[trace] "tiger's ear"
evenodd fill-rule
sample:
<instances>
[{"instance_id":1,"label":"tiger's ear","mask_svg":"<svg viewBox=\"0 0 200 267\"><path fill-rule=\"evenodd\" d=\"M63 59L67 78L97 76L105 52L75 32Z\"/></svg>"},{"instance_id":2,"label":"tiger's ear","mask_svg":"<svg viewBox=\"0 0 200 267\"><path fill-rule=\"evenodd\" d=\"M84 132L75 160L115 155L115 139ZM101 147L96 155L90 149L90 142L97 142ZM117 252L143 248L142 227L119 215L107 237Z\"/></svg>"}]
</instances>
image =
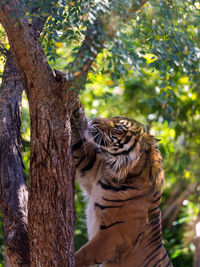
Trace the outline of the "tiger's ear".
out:
<instances>
[{"instance_id":1,"label":"tiger's ear","mask_svg":"<svg viewBox=\"0 0 200 267\"><path fill-rule=\"evenodd\" d=\"M141 142L144 149L145 150L149 148L149 145L153 145L156 146L156 144L161 140L154 137L154 136L150 134L145 132L144 134L143 132L143 134Z\"/></svg>"}]
</instances>

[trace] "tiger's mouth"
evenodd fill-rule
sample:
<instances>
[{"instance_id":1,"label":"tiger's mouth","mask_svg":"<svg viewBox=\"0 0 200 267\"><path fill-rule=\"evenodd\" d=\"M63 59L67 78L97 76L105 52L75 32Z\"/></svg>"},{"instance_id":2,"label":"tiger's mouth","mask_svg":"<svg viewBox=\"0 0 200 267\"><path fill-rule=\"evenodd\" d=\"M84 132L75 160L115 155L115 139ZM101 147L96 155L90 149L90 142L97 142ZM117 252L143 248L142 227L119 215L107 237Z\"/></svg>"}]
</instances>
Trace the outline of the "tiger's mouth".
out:
<instances>
[{"instance_id":1,"label":"tiger's mouth","mask_svg":"<svg viewBox=\"0 0 200 267\"><path fill-rule=\"evenodd\" d=\"M85 137L88 142L93 144L100 150L104 148L108 148L108 141L105 134L104 133L102 129L97 125L89 125L89 128L86 130Z\"/></svg>"}]
</instances>

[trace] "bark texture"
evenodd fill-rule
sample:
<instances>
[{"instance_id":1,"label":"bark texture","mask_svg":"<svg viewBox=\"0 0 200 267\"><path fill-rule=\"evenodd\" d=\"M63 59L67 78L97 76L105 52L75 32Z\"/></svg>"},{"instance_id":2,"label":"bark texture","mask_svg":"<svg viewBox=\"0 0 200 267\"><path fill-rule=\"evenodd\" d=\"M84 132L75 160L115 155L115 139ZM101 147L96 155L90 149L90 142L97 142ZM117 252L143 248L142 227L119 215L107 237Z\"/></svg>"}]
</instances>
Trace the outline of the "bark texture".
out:
<instances>
[{"instance_id":1,"label":"bark texture","mask_svg":"<svg viewBox=\"0 0 200 267\"><path fill-rule=\"evenodd\" d=\"M28 192L23 173L23 165L20 152L21 141L20 130L20 111L22 91L23 89L19 75L10 52L8 52L3 78L3 81L0 92L0 201L3 218L4 232L4 240L7 252L9 256L13 266L24 266L29 263L29 248L28 242L27 215Z\"/></svg>"},{"instance_id":2,"label":"bark texture","mask_svg":"<svg viewBox=\"0 0 200 267\"><path fill-rule=\"evenodd\" d=\"M14 57L29 99L31 122L31 152L30 175L29 214L28 220L30 253L30 264L33 266L74 266L74 245L73 241L74 227L74 170L73 159L71 153L71 142L70 117L77 100L77 96L67 90L67 84L64 82L57 82L46 60L44 53L31 25L28 22L25 17L21 16L21 11L17 1L9 1L9 5L4 5L0 12L0 18L3 25L6 30ZM17 14L13 18L11 14Z\"/></svg>"},{"instance_id":3,"label":"bark texture","mask_svg":"<svg viewBox=\"0 0 200 267\"><path fill-rule=\"evenodd\" d=\"M71 153L71 143L70 112L69 108L73 106L73 100L63 101L62 94L62 86L59 84L55 84L52 88L47 87L52 92L58 92L58 95L53 93L49 93L48 98L41 96L34 104L31 100L31 152L30 175L30 190L29 213L29 237L32 241L30 245L31 247L31 262L32 266L73 266L73 252L74 246L73 242L74 220L74 188L73 184L74 170L73 159Z\"/></svg>"}]
</instances>

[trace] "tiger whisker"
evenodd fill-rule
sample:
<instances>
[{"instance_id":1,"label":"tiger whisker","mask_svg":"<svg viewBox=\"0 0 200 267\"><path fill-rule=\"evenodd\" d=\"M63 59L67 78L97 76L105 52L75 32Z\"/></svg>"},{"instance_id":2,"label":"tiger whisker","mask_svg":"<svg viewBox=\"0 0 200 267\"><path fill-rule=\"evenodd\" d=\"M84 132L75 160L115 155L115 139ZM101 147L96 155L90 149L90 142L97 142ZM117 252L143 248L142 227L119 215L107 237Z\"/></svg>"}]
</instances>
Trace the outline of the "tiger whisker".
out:
<instances>
[{"instance_id":1,"label":"tiger whisker","mask_svg":"<svg viewBox=\"0 0 200 267\"><path fill-rule=\"evenodd\" d=\"M78 129L79 134L81 138L81 140L84 141L84 135L83 137L81 130L80 132L80 128L79 125L78 125L76 120L74 116L72 115L74 121L77 129ZM87 154L86 149L85 151L85 147L83 147L85 155ZM83 142L83 143L84 143L85 142Z\"/></svg>"},{"instance_id":2,"label":"tiger whisker","mask_svg":"<svg viewBox=\"0 0 200 267\"><path fill-rule=\"evenodd\" d=\"M109 141L108 137L107 137L99 127L95 125L91 126L96 130L100 132L101 133L103 138L105 138L102 140L106 141ZM108 142L107 143L108 145Z\"/></svg>"}]
</instances>

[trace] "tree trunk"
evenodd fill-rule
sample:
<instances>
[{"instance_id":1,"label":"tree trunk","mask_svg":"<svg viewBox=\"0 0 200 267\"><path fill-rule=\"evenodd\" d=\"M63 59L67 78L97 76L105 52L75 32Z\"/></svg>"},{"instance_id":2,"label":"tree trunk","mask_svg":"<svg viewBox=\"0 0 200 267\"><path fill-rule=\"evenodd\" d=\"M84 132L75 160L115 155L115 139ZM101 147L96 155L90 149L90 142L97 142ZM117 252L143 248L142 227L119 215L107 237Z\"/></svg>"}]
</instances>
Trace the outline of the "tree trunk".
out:
<instances>
[{"instance_id":1,"label":"tree trunk","mask_svg":"<svg viewBox=\"0 0 200 267\"><path fill-rule=\"evenodd\" d=\"M61 84L55 84L47 87L52 94L50 92L47 97L38 95L38 90L32 95L30 100L31 132L31 148L30 171L29 215L29 237L32 242L30 243L31 257L31 266L74 266L73 256L74 250L73 236L74 230L74 183L73 179L74 175L74 168L73 159L71 153L71 143L70 110L72 101L67 102L67 108L61 96L59 98L59 92L63 92Z\"/></svg>"},{"instance_id":2,"label":"tree trunk","mask_svg":"<svg viewBox=\"0 0 200 267\"><path fill-rule=\"evenodd\" d=\"M48 64L43 51L32 26L23 15L20 7L18 1L10 0L8 5L6 3L0 11L0 19L7 33L12 51L29 101L31 124L31 148L30 171L30 185L28 211L29 209L28 222L30 253L30 264L33 266L74 266L74 244L73 240L74 228L74 167L73 158L71 152L71 139L70 118L74 108L76 107L77 97L73 92L68 91L68 84L65 82L57 82ZM12 14L17 15L12 18Z\"/></svg>"},{"instance_id":3,"label":"tree trunk","mask_svg":"<svg viewBox=\"0 0 200 267\"><path fill-rule=\"evenodd\" d=\"M27 219L27 215L28 193L23 173L23 165L20 152L21 141L20 130L20 109L22 92L23 88L21 83L21 79L13 62L13 58L10 52L8 52L0 94L0 174L0 201L3 218L4 234L4 240L7 252L13 266L23 266L29 263L29 251L28 240Z\"/></svg>"}]
</instances>

